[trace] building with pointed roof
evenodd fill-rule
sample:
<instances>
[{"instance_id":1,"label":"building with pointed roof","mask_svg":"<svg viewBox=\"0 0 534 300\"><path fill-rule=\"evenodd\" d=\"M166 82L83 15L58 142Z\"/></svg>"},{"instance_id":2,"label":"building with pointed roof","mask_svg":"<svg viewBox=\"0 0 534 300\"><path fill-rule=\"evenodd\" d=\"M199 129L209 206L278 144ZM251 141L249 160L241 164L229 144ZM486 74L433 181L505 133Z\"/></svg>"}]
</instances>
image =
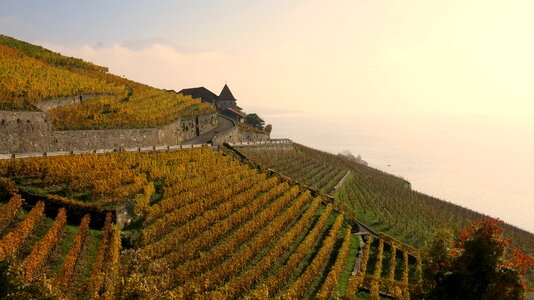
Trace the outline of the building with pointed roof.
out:
<instances>
[{"instance_id":1,"label":"building with pointed roof","mask_svg":"<svg viewBox=\"0 0 534 300\"><path fill-rule=\"evenodd\" d=\"M183 89L178 92L184 95L188 95L194 98L199 98L205 102L211 103L216 106L219 113L220 114L235 121L239 123L243 122L246 115L239 106L237 106L236 100L232 93L227 84L226 83L218 96L204 87L191 88Z\"/></svg>"},{"instance_id":2,"label":"building with pointed roof","mask_svg":"<svg viewBox=\"0 0 534 300\"><path fill-rule=\"evenodd\" d=\"M236 100L229 88L227 84L225 84L219 95L217 99L217 107L222 115L226 116L226 117L230 118L239 123L243 123L245 116L246 118L246 113L243 112L241 108L237 106Z\"/></svg>"},{"instance_id":3,"label":"building with pointed roof","mask_svg":"<svg viewBox=\"0 0 534 300\"><path fill-rule=\"evenodd\" d=\"M229 108L233 108L237 106L236 101L237 101L230 90L227 84L225 84L217 99L218 105L219 108L224 109Z\"/></svg>"}]
</instances>

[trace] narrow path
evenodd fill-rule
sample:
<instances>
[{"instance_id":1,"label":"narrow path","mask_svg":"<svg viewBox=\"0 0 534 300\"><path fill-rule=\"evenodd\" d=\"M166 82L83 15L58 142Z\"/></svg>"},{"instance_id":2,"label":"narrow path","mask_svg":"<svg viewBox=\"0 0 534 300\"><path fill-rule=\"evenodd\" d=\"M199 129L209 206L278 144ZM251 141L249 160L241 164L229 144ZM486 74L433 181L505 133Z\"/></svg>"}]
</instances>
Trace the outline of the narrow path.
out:
<instances>
[{"instance_id":1,"label":"narrow path","mask_svg":"<svg viewBox=\"0 0 534 300\"><path fill-rule=\"evenodd\" d=\"M342 185L346 180L350 174L350 170L348 170L345 176L337 183L333 189L334 191L341 187Z\"/></svg>"},{"instance_id":2,"label":"narrow path","mask_svg":"<svg viewBox=\"0 0 534 300\"><path fill-rule=\"evenodd\" d=\"M182 144L202 144L206 143L211 142L211 141L217 133L219 133L229 129L235 126L234 124L235 123L230 120L226 118L219 116L218 117L218 123L217 127L210 131L198 136L188 140L182 142Z\"/></svg>"},{"instance_id":3,"label":"narrow path","mask_svg":"<svg viewBox=\"0 0 534 300\"><path fill-rule=\"evenodd\" d=\"M364 233L357 233L359 241L359 249L357 258L356 258L352 273L352 275L356 275L360 272L361 268L361 258L364 256L365 242L363 241L362 234L366 234Z\"/></svg>"}]
</instances>

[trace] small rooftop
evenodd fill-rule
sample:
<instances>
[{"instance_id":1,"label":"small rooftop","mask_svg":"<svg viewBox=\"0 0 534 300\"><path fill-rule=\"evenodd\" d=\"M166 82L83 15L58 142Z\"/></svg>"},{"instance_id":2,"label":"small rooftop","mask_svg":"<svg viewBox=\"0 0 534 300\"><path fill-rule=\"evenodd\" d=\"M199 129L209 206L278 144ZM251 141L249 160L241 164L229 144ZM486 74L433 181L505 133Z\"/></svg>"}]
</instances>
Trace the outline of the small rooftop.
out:
<instances>
[{"instance_id":1,"label":"small rooftop","mask_svg":"<svg viewBox=\"0 0 534 300\"><path fill-rule=\"evenodd\" d=\"M217 100L222 101L237 101L234 97L228 86L225 84Z\"/></svg>"},{"instance_id":2,"label":"small rooftop","mask_svg":"<svg viewBox=\"0 0 534 300\"><path fill-rule=\"evenodd\" d=\"M228 108L225 110L229 111L234 114L239 116L244 117L247 115L244 113L240 110L239 110L232 108Z\"/></svg>"},{"instance_id":3,"label":"small rooftop","mask_svg":"<svg viewBox=\"0 0 534 300\"><path fill-rule=\"evenodd\" d=\"M204 87L197 87L193 88L189 88L180 90L178 93L195 98L199 98L204 101L207 102L212 103L217 100L217 95L212 92L206 88Z\"/></svg>"}]
</instances>

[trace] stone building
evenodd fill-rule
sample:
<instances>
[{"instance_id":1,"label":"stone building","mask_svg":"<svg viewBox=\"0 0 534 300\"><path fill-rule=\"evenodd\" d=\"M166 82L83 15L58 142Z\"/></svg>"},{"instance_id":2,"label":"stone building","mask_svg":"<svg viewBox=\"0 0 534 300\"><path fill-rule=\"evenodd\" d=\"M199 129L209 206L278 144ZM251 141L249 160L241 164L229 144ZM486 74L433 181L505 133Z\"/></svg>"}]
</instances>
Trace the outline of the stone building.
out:
<instances>
[{"instance_id":1,"label":"stone building","mask_svg":"<svg viewBox=\"0 0 534 300\"><path fill-rule=\"evenodd\" d=\"M202 101L210 103L216 106L218 113L224 116L233 120L238 123L242 123L246 115L239 106L237 106L236 100L229 88L226 83L218 96L204 87L202 87L183 89L177 93L190 96L194 98L200 98Z\"/></svg>"}]
</instances>

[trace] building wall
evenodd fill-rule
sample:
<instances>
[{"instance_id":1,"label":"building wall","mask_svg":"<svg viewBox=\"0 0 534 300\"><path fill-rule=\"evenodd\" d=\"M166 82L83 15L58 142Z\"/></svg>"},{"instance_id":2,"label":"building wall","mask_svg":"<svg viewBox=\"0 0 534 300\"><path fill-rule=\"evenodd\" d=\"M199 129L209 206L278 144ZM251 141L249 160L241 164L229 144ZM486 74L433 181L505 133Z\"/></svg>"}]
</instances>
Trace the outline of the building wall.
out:
<instances>
[{"instance_id":1,"label":"building wall","mask_svg":"<svg viewBox=\"0 0 534 300\"><path fill-rule=\"evenodd\" d=\"M236 101L230 100L218 100L217 105L219 109L224 109L229 108L236 107Z\"/></svg>"}]
</instances>

